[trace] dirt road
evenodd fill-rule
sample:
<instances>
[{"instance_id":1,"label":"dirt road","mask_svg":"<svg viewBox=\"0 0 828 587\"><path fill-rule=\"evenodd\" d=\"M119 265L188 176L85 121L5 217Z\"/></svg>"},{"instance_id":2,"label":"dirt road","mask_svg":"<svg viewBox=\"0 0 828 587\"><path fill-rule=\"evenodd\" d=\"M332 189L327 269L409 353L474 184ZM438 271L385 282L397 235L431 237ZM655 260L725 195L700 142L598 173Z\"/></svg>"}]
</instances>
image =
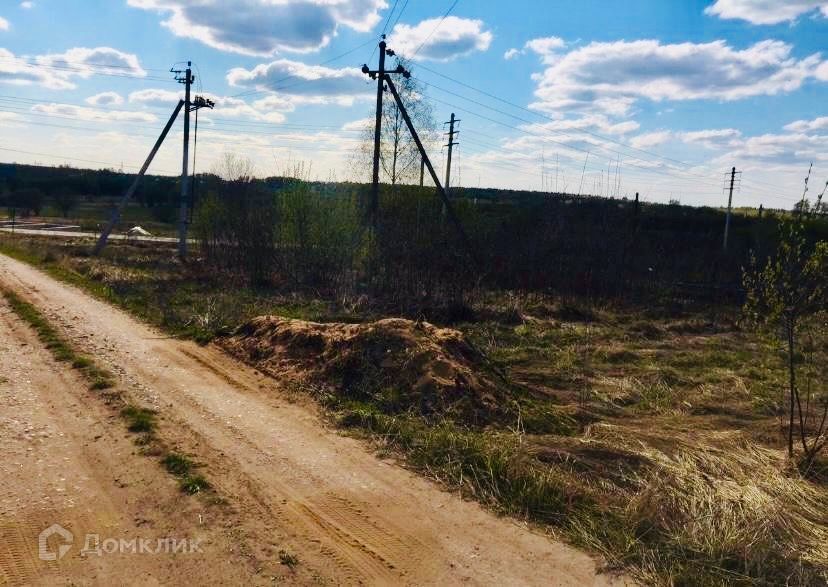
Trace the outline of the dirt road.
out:
<instances>
[{"instance_id":1,"label":"dirt road","mask_svg":"<svg viewBox=\"0 0 828 587\"><path fill-rule=\"evenodd\" d=\"M361 443L328 430L311 408L293 403L274 381L224 355L220 350L168 338L120 311L19 262L0 255L0 281L37 306L73 342L115 373L122 388L161 415L160 436L205 464L205 473L227 503L202 528L213 533L198 571L226 573L228 560L241 559L235 570L247 574L246 583L262 582L286 568L279 564L279 549L298 556L300 563L288 578L297 583L388 584L592 585L609 583L609 578L596 574L595 562L586 555L439 489L434 484L370 453ZM128 455L136 450L111 433L120 443L121 461L106 463L109 478L142 470L149 480L164 475L151 459ZM60 387L38 379L42 370L53 372L56 366L45 361L17 369L15 378L31 378L32 401L55 401L65 393ZM148 517L168 499L182 504L182 509L198 509L198 498L177 497L171 479L151 503L139 505ZM114 501L109 515L102 500L81 499L90 516L105 515L128 517L135 502ZM93 418L96 409L82 407L98 400L72 392L78 417ZM18 484L43 485L35 469L17 472ZM168 528L182 535L188 531L177 511ZM97 422L95 429L117 430L118 422ZM21 341L9 336L3 338L10 354ZM99 492L113 491L102 478ZM26 509L40 511L35 497ZM18 392L17 387L10 389L10 402ZM14 498L25 502L28 496L15 494Z\"/></svg>"},{"instance_id":2,"label":"dirt road","mask_svg":"<svg viewBox=\"0 0 828 587\"><path fill-rule=\"evenodd\" d=\"M151 460L136 456L136 448L109 411L91 398L86 383L64 365L56 363L28 326L16 317L0 296L0 548L0 584L172 584L182 572L201 584L214 577L230 583L246 580L245 560L213 572L204 565L212 560L211 549L229 550L233 539L203 523L214 518L197 502L178 493L174 482ZM186 545L197 544L196 552L172 554L163 545L157 555L158 541L169 538ZM44 542L45 551L39 551L38 534L56 523L71 534L55 534ZM132 555L130 546L120 549L121 539L128 545L134 540L144 540L154 554ZM118 551L106 554L93 548L105 541L108 549L118 540ZM45 561L50 554L57 556L61 547L69 547L59 560ZM99 536L87 545L86 534Z\"/></svg>"}]
</instances>

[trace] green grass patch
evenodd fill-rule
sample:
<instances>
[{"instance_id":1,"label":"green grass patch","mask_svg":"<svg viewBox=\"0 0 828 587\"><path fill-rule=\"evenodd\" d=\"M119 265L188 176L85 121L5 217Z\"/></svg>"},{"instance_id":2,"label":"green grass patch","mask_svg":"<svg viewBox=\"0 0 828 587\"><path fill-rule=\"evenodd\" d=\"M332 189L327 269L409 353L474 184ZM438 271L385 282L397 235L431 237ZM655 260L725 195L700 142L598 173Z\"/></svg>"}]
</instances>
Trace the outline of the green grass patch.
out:
<instances>
[{"instance_id":1,"label":"green grass patch","mask_svg":"<svg viewBox=\"0 0 828 587\"><path fill-rule=\"evenodd\" d=\"M181 480L180 487L183 492L192 495L205 492L211 489L211 486L207 480L201 475L187 475Z\"/></svg>"},{"instance_id":2,"label":"green grass patch","mask_svg":"<svg viewBox=\"0 0 828 587\"><path fill-rule=\"evenodd\" d=\"M178 453L170 452L162 458L162 463L166 470L170 473L177 476L187 476L195 466L195 463L187 457Z\"/></svg>"},{"instance_id":3,"label":"green grass patch","mask_svg":"<svg viewBox=\"0 0 828 587\"><path fill-rule=\"evenodd\" d=\"M108 372L98 367L90 357L77 353L72 347L57 331L43 314L32 305L10 290L3 289L2 293L14 312L34 329L41 341L57 361L71 363L72 367L80 371L89 383L90 389L97 390L113 388L116 382Z\"/></svg>"},{"instance_id":4,"label":"green grass patch","mask_svg":"<svg viewBox=\"0 0 828 587\"><path fill-rule=\"evenodd\" d=\"M126 407L121 410L121 416L127 421L127 428L130 432L139 433L150 433L154 432L157 426L155 411L148 409L132 405Z\"/></svg>"}]
</instances>

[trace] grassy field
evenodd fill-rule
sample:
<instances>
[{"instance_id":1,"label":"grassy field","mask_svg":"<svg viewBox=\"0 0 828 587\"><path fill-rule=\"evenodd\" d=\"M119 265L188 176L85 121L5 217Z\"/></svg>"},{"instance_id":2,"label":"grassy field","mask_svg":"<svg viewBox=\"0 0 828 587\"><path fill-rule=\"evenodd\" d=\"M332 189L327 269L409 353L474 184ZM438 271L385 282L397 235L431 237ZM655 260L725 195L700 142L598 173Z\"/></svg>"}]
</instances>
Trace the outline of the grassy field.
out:
<instances>
[{"instance_id":1,"label":"grassy field","mask_svg":"<svg viewBox=\"0 0 828 587\"><path fill-rule=\"evenodd\" d=\"M498 417L477 425L451 417L394 408L388 394L406 394L406 389L375 389L360 401L308 387L298 389L314 396L332 421L383 451L401 456L409 466L503 513L526 519L553 534L604 556L611 567L624 569L646 584L701 585L819 585L828 582L828 468L823 461L807 480L786 464L780 409L785 377L782 350L740 327L739 307L696 305L677 299L650 306L588 305L538 297L526 299L500 294L481 298L466 321L452 324L491 359L511 400ZM383 306L364 298L324 299L309 291L255 288L203 269L197 262L181 265L171 250L152 245L113 244L99 260L88 256L89 244L0 237L0 251L22 259L121 307L171 333L204 342L230 332L253 316L271 314L316 321L364 322L385 316ZM173 455L163 464L175 474L187 466ZM825 382L824 344L821 373L818 382Z\"/></svg>"}]
</instances>

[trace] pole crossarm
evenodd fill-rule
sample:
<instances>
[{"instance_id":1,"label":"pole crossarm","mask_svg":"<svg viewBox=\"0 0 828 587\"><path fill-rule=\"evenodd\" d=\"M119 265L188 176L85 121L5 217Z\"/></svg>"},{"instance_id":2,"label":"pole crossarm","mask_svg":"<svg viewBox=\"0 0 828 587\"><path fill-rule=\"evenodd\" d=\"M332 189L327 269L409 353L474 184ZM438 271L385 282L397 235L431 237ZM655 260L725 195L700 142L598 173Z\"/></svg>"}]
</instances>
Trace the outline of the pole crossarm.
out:
<instances>
[{"instance_id":1,"label":"pole crossarm","mask_svg":"<svg viewBox=\"0 0 828 587\"><path fill-rule=\"evenodd\" d=\"M132 198L148 168L161 146L180 112L184 106L184 101L180 100L163 130L153 147L139 172L114 209L109 222L100 236L98 241L94 247L93 254L98 255L104 248L111 233L115 226L119 221L124 208L127 202Z\"/></svg>"}]
</instances>

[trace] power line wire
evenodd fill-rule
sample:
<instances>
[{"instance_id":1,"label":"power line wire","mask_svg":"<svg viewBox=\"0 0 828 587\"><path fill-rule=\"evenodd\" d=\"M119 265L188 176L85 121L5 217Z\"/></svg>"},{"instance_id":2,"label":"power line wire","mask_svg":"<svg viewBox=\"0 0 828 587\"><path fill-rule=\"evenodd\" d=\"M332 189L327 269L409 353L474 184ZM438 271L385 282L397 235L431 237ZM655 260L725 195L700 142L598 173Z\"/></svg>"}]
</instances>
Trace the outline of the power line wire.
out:
<instances>
[{"instance_id":1,"label":"power line wire","mask_svg":"<svg viewBox=\"0 0 828 587\"><path fill-rule=\"evenodd\" d=\"M458 4L460 0L454 0L454 2L450 5L449 9L445 12L439 22L429 34L421 43L409 59L414 60L420 51L436 32Z\"/></svg>"}]
</instances>

